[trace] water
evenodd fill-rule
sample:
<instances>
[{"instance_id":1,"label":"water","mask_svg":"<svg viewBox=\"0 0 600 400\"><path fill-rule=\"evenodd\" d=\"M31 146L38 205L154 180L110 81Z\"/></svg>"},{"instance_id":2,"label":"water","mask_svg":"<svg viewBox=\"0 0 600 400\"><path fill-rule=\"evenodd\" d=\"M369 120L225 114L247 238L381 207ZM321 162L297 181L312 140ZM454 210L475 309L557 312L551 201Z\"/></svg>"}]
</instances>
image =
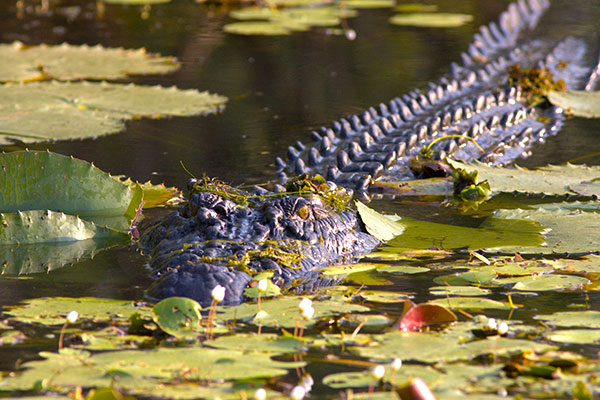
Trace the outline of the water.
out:
<instances>
[{"instance_id":1,"label":"water","mask_svg":"<svg viewBox=\"0 0 600 400\"><path fill-rule=\"evenodd\" d=\"M141 18L141 6L106 5L104 16L98 17L95 1L52 1L49 14L35 13L38 2L26 0L23 16L19 18L15 1L0 0L0 42L19 40L32 45L42 43L101 44L108 47L145 48L149 51L177 57L183 66L177 71L168 75L131 77L128 82L207 90L227 96L230 100L222 113L205 117L131 121L121 133L92 140L7 146L1 150L45 149L91 161L105 171L183 188L188 177L180 162L196 175L206 174L237 184L263 182L274 178L273 161L276 156L284 155L288 146L298 140L307 140L311 130L340 117L358 112L438 78L468 45L480 25L496 19L509 2L493 0L440 1L440 11L464 12L474 15L474 22L460 28L446 29L400 28L387 23L392 10L361 10L359 17L346 21L357 33L357 39L351 42L343 36L332 36L319 29L284 37L241 37L222 33L221 26L228 21L228 6L198 4L191 1L175 0L170 4L152 6L147 19ZM0 280L0 307L25 299L43 296L88 296L140 299L150 280L144 267L144 259L132 249L114 249L50 274ZM567 122L561 134L534 148L534 156L518 163L530 167L582 158L587 164L600 164L599 122L594 120L573 120ZM563 0L565 19L591 39L590 43L598 43L597 22L600 8L593 0L577 2L578 8ZM13 369L15 360L34 358L37 351L55 342L43 340L0 352L0 371ZM591 58L597 58L597 46L590 49ZM155 219L161 211L149 214Z\"/></svg>"}]
</instances>

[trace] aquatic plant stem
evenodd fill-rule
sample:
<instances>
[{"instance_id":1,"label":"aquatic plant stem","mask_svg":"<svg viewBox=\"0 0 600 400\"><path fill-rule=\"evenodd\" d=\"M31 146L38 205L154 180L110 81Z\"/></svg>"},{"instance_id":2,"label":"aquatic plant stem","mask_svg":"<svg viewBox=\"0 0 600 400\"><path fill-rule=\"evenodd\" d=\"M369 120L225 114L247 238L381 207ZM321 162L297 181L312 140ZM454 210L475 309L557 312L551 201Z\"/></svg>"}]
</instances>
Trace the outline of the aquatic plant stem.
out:
<instances>
[{"instance_id":1,"label":"aquatic plant stem","mask_svg":"<svg viewBox=\"0 0 600 400\"><path fill-rule=\"evenodd\" d=\"M69 323L70 322L66 321L65 322L61 329L59 338L58 347L59 351L63 349L64 340L65 330Z\"/></svg>"},{"instance_id":2,"label":"aquatic plant stem","mask_svg":"<svg viewBox=\"0 0 600 400\"><path fill-rule=\"evenodd\" d=\"M213 330L214 318L216 314L216 310L217 302L213 300L211 303L209 310L207 326L207 339L212 341L213 337Z\"/></svg>"}]
</instances>

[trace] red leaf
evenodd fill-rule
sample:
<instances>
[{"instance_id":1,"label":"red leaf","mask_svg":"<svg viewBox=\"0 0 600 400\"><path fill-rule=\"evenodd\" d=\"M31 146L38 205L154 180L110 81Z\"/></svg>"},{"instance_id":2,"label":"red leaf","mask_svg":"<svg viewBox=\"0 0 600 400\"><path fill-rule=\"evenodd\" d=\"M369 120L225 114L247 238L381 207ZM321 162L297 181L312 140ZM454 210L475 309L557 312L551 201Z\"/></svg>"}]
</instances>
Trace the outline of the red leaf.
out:
<instances>
[{"instance_id":1,"label":"red leaf","mask_svg":"<svg viewBox=\"0 0 600 400\"><path fill-rule=\"evenodd\" d=\"M420 304L409 309L394 326L394 328L404 331L417 331L427 326L451 323L457 321L456 315L451 311L443 306L431 304Z\"/></svg>"}]
</instances>

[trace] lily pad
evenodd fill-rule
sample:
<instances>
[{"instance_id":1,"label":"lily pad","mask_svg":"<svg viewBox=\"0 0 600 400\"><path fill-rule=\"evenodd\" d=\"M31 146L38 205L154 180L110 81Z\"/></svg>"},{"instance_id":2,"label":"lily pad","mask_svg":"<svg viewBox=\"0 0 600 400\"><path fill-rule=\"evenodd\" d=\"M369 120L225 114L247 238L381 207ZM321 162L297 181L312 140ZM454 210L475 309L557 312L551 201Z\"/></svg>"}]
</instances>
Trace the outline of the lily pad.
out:
<instances>
[{"instance_id":1,"label":"lily pad","mask_svg":"<svg viewBox=\"0 0 600 400\"><path fill-rule=\"evenodd\" d=\"M593 328L600 329L600 311L587 310L589 311L571 311L557 312L553 314L541 314L534 316L534 319L543 321L548 324L564 327L572 327Z\"/></svg>"},{"instance_id":2,"label":"lily pad","mask_svg":"<svg viewBox=\"0 0 600 400\"><path fill-rule=\"evenodd\" d=\"M554 105L562 107L575 116L589 118L596 118L600 117L600 91L570 91L564 92L550 91L547 95L549 101Z\"/></svg>"},{"instance_id":3,"label":"lily pad","mask_svg":"<svg viewBox=\"0 0 600 400\"><path fill-rule=\"evenodd\" d=\"M346 0L344 4L347 8L362 9L385 8L395 7L396 1L394 0Z\"/></svg>"},{"instance_id":4,"label":"lily pad","mask_svg":"<svg viewBox=\"0 0 600 400\"><path fill-rule=\"evenodd\" d=\"M404 232L404 228L403 224L397 222L371 209L359 201L355 202L359 216L363 222L368 233L380 240L385 242L390 240Z\"/></svg>"},{"instance_id":5,"label":"lily pad","mask_svg":"<svg viewBox=\"0 0 600 400\"><path fill-rule=\"evenodd\" d=\"M472 286L436 286L428 288L430 293L435 296L481 296L486 295L491 293L491 291L487 289L484 289Z\"/></svg>"},{"instance_id":6,"label":"lily pad","mask_svg":"<svg viewBox=\"0 0 600 400\"><path fill-rule=\"evenodd\" d=\"M600 274L600 256L598 255L591 254L582 259L578 260L570 259L562 261L563 266L561 269L562 271L567 272L587 274Z\"/></svg>"},{"instance_id":7,"label":"lily pad","mask_svg":"<svg viewBox=\"0 0 600 400\"><path fill-rule=\"evenodd\" d=\"M440 379L442 374L431 367L418 365L404 365L397 371L392 372L388 367L382 379L385 382L392 382L396 385L400 386L406 384L411 378L418 377L422 378L427 382L434 382ZM364 371L337 373L328 375L323 378L323 384L327 385L333 388L339 389L352 387L357 388L363 387L365 388L375 384L370 370ZM368 399L372 398L369 395ZM385 397L389 399L392 397Z\"/></svg>"},{"instance_id":8,"label":"lily pad","mask_svg":"<svg viewBox=\"0 0 600 400\"><path fill-rule=\"evenodd\" d=\"M434 12L438 10L438 6L433 4L411 3L403 3L405 4L400 4L395 7L394 11L405 13L410 13L417 12L421 13L428 12Z\"/></svg>"},{"instance_id":9,"label":"lily pad","mask_svg":"<svg viewBox=\"0 0 600 400\"><path fill-rule=\"evenodd\" d=\"M121 236L117 235L112 239L99 239L79 240L71 242L62 241L58 242L11 245L0 245L0 274L7 276L24 275L44 273L48 273L83 260L89 260L102 251L117 245L126 245L130 243L130 238L126 235Z\"/></svg>"},{"instance_id":10,"label":"lily pad","mask_svg":"<svg viewBox=\"0 0 600 400\"><path fill-rule=\"evenodd\" d=\"M136 312L149 315L150 309L144 306L136 306L130 301L117 300L88 297L75 298L59 297L49 297L27 300L21 305L7 307L6 312L10 319L28 323L37 323L47 325L61 325L65 323L65 318L68 313L72 311L78 311L80 319L100 322L109 320L115 322L125 323L129 316Z\"/></svg>"},{"instance_id":11,"label":"lily pad","mask_svg":"<svg viewBox=\"0 0 600 400\"><path fill-rule=\"evenodd\" d=\"M267 288L264 292L260 294L261 298L273 297L281 295L281 288L273 283L270 279L266 279L267 284ZM253 287L249 287L244 290L244 294L246 297L255 298L259 298L259 291L257 285L257 279L255 276L252 283Z\"/></svg>"},{"instance_id":12,"label":"lily pad","mask_svg":"<svg viewBox=\"0 0 600 400\"><path fill-rule=\"evenodd\" d=\"M138 349L144 342L152 340L147 336L131 335L122 330L117 327L112 326L99 331L75 333L80 339L75 343L70 345L71 348L100 351L101 350L113 350Z\"/></svg>"},{"instance_id":13,"label":"lily pad","mask_svg":"<svg viewBox=\"0 0 600 400\"><path fill-rule=\"evenodd\" d=\"M168 3L172 0L105 0L106 3L111 4L133 5L144 5L163 4Z\"/></svg>"},{"instance_id":14,"label":"lily pad","mask_svg":"<svg viewBox=\"0 0 600 400\"><path fill-rule=\"evenodd\" d=\"M203 344L210 347L243 351L249 353L261 353L274 355L299 352L304 346L303 341L292 337L281 337L275 334L242 333L229 336L222 336L214 340L205 341Z\"/></svg>"},{"instance_id":15,"label":"lily pad","mask_svg":"<svg viewBox=\"0 0 600 400\"><path fill-rule=\"evenodd\" d=\"M0 182L0 212L9 213L27 210L52 210L80 216L113 216L124 215L132 219L141 202L141 198L136 197L136 190L141 191L137 185L133 187L120 182L88 162L49 152L20 151L0 154L0 164L3 168L3 178Z\"/></svg>"},{"instance_id":16,"label":"lily pad","mask_svg":"<svg viewBox=\"0 0 600 400\"><path fill-rule=\"evenodd\" d=\"M462 286L472 284L489 284L498 275L492 271L478 271L476 270L467 272L445 275L434 278L434 282L440 284L456 286Z\"/></svg>"},{"instance_id":17,"label":"lily pad","mask_svg":"<svg viewBox=\"0 0 600 400\"><path fill-rule=\"evenodd\" d=\"M430 301L429 304L445 306L454 309L496 309L507 310L511 308L508 304L487 298L473 297L450 297L446 298L441 298Z\"/></svg>"},{"instance_id":18,"label":"lily pad","mask_svg":"<svg viewBox=\"0 0 600 400\"><path fill-rule=\"evenodd\" d=\"M123 84L80 82L67 82L63 83L53 81L23 84L8 84L0 85L0 96L3 100L0 109L0 145L8 144L15 140L27 143L54 140L64 140L104 135L122 131L124 121L142 117L158 118L168 116L186 116L207 114L219 110L226 101L225 97L195 90L182 90L157 86L121 85Z\"/></svg>"},{"instance_id":19,"label":"lily pad","mask_svg":"<svg viewBox=\"0 0 600 400\"><path fill-rule=\"evenodd\" d=\"M490 338L464 343L464 339L430 333L420 333L395 331L373 337L375 341L370 347L351 347L350 351L364 357L388 362L396 358L427 363L447 362L472 359L478 356L489 354L504 355L514 352L536 351L541 352L554 347L532 341L499 337Z\"/></svg>"},{"instance_id":20,"label":"lily pad","mask_svg":"<svg viewBox=\"0 0 600 400\"><path fill-rule=\"evenodd\" d=\"M347 18L356 16L356 12L350 9L344 9L334 6L323 6L319 7L293 7L280 9L276 9L271 7L250 7L230 12L230 16L243 21L224 25L224 31L228 33L247 35L287 35L294 31L304 31L308 30L313 26L327 27L339 25L342 18Z\"/></svg>"},{"instance_id":21,"label":"lily pad","mask_svg":"<svg viewBox=\"0 0 600 400\"><path fill-rule=\"evenodd\" d=\"M564 343L583 344L600 344L600 329L595 330L587 329L571 329L569 330L557 330L549 332L544 335L546 339L550 340L554 342Z\"/></svg>"},{"instance_id":22,"label":"lily pad","mask_svg":"<svg viewBox=\"0 0 600 400\"><path fill-rule=\"evenodd\" d=\"M163 184L153 184L150 180L144 183L134 182L129 178L125 178L122 176L112 176L118 179L125 184L129 185L132 190L138 185L142 188L143 194L143 209L147 209L159 207L169 206L181 203L183 200L183 195L181 191L174 187L167 187Z\"/></svg>"},{"instance_id":23,"label":"lily pad","mask_svg":"<svg viewBox=\"0 0 600 400\"><path fill-rule=\"evenodd\" d=\"M195 301L189 298L177 297L169 297L156 304L153 309L153 320L163 331L178 338L197 337L201 328L201 322L202 318L201 311L201 306Z\"/></svg>"},{"instance_id":24,"label":"lily pad","mask_svg":"<svg viewBox=\"0 0 600 400\"><path fill-rule=\"evenodd\" d=\"M461 26L473 20L473 16L467 14L451 13L418 13L397 14L390 18L390 23L397 25L405 25L421 27L436 28L448 28Z\"/></svg>"},{"instance_id":25,"label":"lily pad","mask_svg":"<svg viewBox=\"0 0 600 400\"><path fill-rule=\"evenodd\" d=\"M497 279L492 283L503 286L510 285L513 290L526 291L544 291L567 290L581 290L583 286L584 286L592 282L583 277L573 275L569 275L549 274L551 275L531 276Z\"/></svg>"},{"instance_id":26,"label":"lily pad","mask_svg":"<svg viewBox=\"0 0 600 400\"><path fill-rule=\"evenodd\" d=\"M70 391L78 387L109 387L117 376L119 383L119 388L135 394L153 395L153 390L160 385L167 386L182 379L188 382L202 382L260 378L280 376L287 374L289 369L305 366L303 362L284 362L271 360L269 355L261 353L248 354L242 351L213 349L197 347L193 348L162 348L144 351L131 350L107 352L91 355L87 352L72 350L64 350L57 354L45 352L40 353L44 360L28 362L23 365L25 371L0 381L0 390L30 390L38 383L51 376L47 389L60 392Z\"/></svg>"},{"instance_id":27,"label":"lily pad","mask_svg":"<svg viewBox=\"0 0 600 400\"><path fill-rule=\"evenodd\" d=\"M532 210L514 209L516 210L500 210L495 213L495 217L513 220L525 220L534 221L548 228L544 234L545 243L540 246L523 245L519 246L502 246L489 248L485 251L530 254L544 254L567 253L574 254L595 252L599 250L600 236L600 213L594 212L576 212L561 209L553 210L540 209Z\"/></svg>"},{"instance_id":28,"label":"lily pad","mask_svg":"<svg viewBox=\"0 0 600 400\"><path fill-rule=\"evenodd\" d=\"M158 55L147 53L145 49L131 50L120 48L106 48L100 45L92 46L83 45L75 46L66 43L54 46L50 45L28 46L20 42L15 42L11 44L0 44L0 82L32 81L52 79L63 80L80 80L85 79L100 80L107 79L112 80L119 79L135 74L162 74L172 72L180 66L177 60L171 57L162 57Z\"/></svg>"},{"instance_id":29,"label":"lily pad","mask_svg":"<svg viewBox=\"0 0 600 400\"><path fill-rule=\"evenodd\" d=\"M83 241L91 239L114 239L116 243L122 242L129 237L126 233L95 225L94 223L83 220L78 217L48 210L33 210L13 213L0 213L0 246L4 250L10 249L7 245L15 244L16 245L38 243ZM11 268L22 271L24 266L11 266Z\"/></svg>"},{"instance_id":30,"label":"lily pad","mask_svg":"<svg viewBox=\"0 0 600 400\"><path fill-rule=\"evenodd\" d=\"M488 166L478 162L467 163L448 159L449 164L454 168L462 168L469 172L477 170L480 180L487 180L493 193L505 192L510 193L516 192L529 193L537 193L547 195L567 195L580 194L571 187L579 188L581 184L586 184L584 195L589 196L600 194L600 183L594 179L600 177L600 167L596 166L591 167L569 164L558 166L550 165L533 170L524 169L519 167L511 168Z\"/></svg>"},{"instance_id":31,"label":"lily pad","mask_svg":"<svg viewBox=\"0 0 600 400\"><path fill-rule=\"evenodd\" d=\"M241 22L236 22L227 24L223 26L223 30L227 33L235 34L252 36L256 35L275 36L287 35L291 34L292 30L284 26L268 21L243 21Z\"/></svg>"},{"instance_id":32,"label":"lily pad","mask_svg":"<svg viewBox=\"0 0 600 400\"><path fill-rule=\"evenodd\" d=\"M430 269L426 267L422 267L406 265L389 265L377 267L377 271L382 273L397 274L416 274L430 271Z\"/></svg>"},{"instance_id":33,"label":"lily pad","mask_svg":"<svg viewBox=\"0 0 600 400\"><path fill-rule=\"evenodd\" d=\"M262 302L261 309L265 314L260 320L260 325L265 326L291 328L295 327L300 316L300 312L298 306L302 298L295 296L280 297L282 298L269 299ZM367 307L355 304L351 304L344 300L340 297L339 299L323 300L314 300L312 305L315 310L314 319L302 322L306 327L311 326L315 323L315 319L325 318L346 313L355 313L369 311ZM233 320L251 322L257 314L257 304L245 304L234 307L219 307L216 320L225 322Z\"/></svg>"},{"instance_id":34,"label":"lily pad","mask_svg":"<svg viewBox=\"0 0 600 400\"><path fill-rule=\"evenodd\" d=\"M358 272L374 270L381 266L386 264L364 263L355 263L357 264L335 265L327 267L320 270L323 274L327 276L336 275L342 275L354 273Z\"/></svg>"},{"instance_id":35,"label":"lily pad","mask_svg":"<svg viewBox=\"0 0 600 400\"><path fill-rule=\"evenodd\" d=\"M398 247L408 247L416 249L439 248L444 250L464 248L473 249L510 244L521 246L539 245L543 243L543 238L541 234L543 227L534 221L511 221L510 227L502 218L489 217L479 228L457 226L416 220L409 218L402 218L402 224L406 229L402 235L388 242L388 245Z\"/></svg>"},{"instance_id":36,"label":"lily pad","mask_svg":"<svg viewBox=\"0 0 600 400\"><path fill-rule=\"evenodd\" d=\"M411 294L404 293L400 292L384 291L380 290L361 290L358 295L363 299L367 301L377 302L382 303L396 303L405 302L412 297Z\"/></svg>"}]
</instances>

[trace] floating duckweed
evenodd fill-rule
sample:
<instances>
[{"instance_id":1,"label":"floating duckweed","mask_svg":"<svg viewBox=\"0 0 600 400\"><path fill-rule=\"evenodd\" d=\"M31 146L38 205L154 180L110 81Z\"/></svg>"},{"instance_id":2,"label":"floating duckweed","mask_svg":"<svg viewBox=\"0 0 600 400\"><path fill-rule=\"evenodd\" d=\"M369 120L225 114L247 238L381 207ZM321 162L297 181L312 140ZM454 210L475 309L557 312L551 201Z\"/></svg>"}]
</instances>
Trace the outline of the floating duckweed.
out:
<instances>
[{"instance_id":1,"label":"floating duckweed","mask_svg":"<svg viewBox=\"0 0 600 400\"><path fill-rule=\"evenodd\" d=\"M196 182L190 190L190 194L202 192L210 192L232 201L240 205L247 205L249 196L247 192L241 190L233 187L226 183L215 178L211 178L205 175Z\"/></svg>"},{"instance_id":2,"label":"floating duckweed","mask_svg":"<svg viewBox=\"0 0 600 400\"><path fill-rule=\"evenodd\" d=\"M508 68L509 80L509 84L514 85L519 85L530 106L537 106L542 104L547 101L547 96L550 91L557 91L562 92L566 91L566 86L563 80L555 80L551 71L547 68L539 68L521 69L520 65L516 64Z\"/></svg>"}]
</instances>

